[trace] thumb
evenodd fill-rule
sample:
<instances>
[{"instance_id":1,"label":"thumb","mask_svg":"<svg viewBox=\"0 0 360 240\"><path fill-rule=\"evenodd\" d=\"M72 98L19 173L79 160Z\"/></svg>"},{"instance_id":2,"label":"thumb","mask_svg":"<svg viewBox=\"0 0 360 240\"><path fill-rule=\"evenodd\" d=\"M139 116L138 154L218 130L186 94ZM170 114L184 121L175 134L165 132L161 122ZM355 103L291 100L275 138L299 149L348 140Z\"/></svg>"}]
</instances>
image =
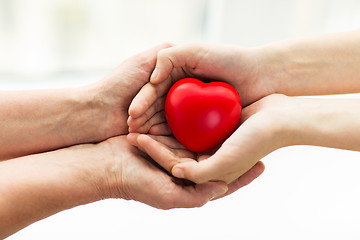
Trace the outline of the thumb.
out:
<instances>
[{"instance_id":1,"label":"thumb","mask_svg":"<svg viewBox=\"0 0 360 240\"><path fill-rule=\"evenodd\" d=\"M206 52L202 45L196 44L186 44L182 45L176 46L170 48L164 49L159 51L157 55L157 60L155 69L150 79L150 83L157 84L162 82L169 78L173 81L175 81L186 76L186 74L183 69L175 74L173 71L176 68L184 68L182 67L196 68L199 60L198 53Z\"/></svg>"},{"instance_id":2,"label":"thumb","mask_svg":"<svg viewBox=\"0 0 360 240\"><path fill-rule=\"evenodd\" d=\"M207 182L213 180L219 180L219 173L221 173L219 168L219 164L221 164L220 160L213 156L199 162L195 161L190 161L184 162L174 165L171 171L173 176L180 178L184 178L199 184Z\"/></svg>"},{"instance_id":3,"label":"thumb","mask_svg":"<svg viewBox=\"0 0 360 240\"><path fill-rule=\"evenodd\" d=\"M156 63L155 68L150 78L150 82L153 84L158 84L164 81L168 78L171 73L173 69L177 67L177 65L182 65L185 63L179 61L180 58L175 57L177 52L175 48L174 52L173 48L169 48L171 49L164 49L159 51L157 55L157 59Z\"/></svg>"},{"instance_id":4,"label":"thumb","mask_svg":"<svg viewBox=\"0 0 360 240\"><path fill-rule=\"evenodd\" d=\"M230 151L233 149L225 148L220 148L216 153L208 158L198 162L194 161L183 162L178 164L174 165L171 171L174 176L180 178L184 178L199 184L210 181L223 181L227 183L230 183L241 176L255 165L254 158L242 156L238 151Z\"/></svg>"}]
</instances>

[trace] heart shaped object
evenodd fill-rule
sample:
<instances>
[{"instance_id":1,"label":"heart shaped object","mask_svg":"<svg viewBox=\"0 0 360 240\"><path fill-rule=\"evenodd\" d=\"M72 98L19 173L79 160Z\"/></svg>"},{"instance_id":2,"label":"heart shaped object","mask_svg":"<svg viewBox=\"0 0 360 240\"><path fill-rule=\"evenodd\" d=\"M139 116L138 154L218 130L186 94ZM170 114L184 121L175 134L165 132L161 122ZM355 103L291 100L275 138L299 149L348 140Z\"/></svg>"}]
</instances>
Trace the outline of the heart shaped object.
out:
<instances>
[{"instance_id":1,"label":"heart shaped object","mask_svg":"<svg viewBox=\"0 0 360 240\"><path fill-rule=\"evenodd\" d=\"M219 82L203 83L202 81L192 78L184 78L173 85L168 93L165 104L165 112L167 121L170 128L176 139L192 152L203 152L211 149L219 145L229 137L237 127L239 123L242 109L240 97L235 88L228 84L223 82Z\"/></svg>"}]
</instances>

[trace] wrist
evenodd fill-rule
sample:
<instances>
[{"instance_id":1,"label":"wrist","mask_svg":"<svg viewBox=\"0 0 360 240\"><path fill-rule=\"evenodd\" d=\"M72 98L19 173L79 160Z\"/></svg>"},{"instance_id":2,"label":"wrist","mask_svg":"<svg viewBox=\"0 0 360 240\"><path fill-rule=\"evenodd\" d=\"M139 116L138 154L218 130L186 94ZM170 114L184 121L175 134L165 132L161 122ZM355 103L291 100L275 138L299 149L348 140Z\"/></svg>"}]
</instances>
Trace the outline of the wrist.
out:
<instances>
[{"instance_id":1,"label":"wrist","mask_svg":"<svg viewBox=\"0 0 360 240\"><path fill-rule=\"evenodd\" d=\"M2 162L0 168L0 180L3 184L0 187L0 192L1 196L0 203L0 228L6 230L3 234L8 235L34 222L61 211L99 200L103 198L99 186L103 178L101 168L101 157L106 154L99 152L96 145L92 144L86 144L44 153L31 155Z\"/></svg>"},{"instance_id":2,"label":"wrist","mask_svg":"<svg viewBox=\"0 0 360 240\"><path fill-rule=\"evenodd\" d=\"M304 121L303 111L304 107L298 101L299 99L293 97L289 97L281 94L272 94L263 98L250 107L254 108L250 112L256 111L256 114L252 113L258 118L261 124L257 123L257 126L261 126L261 128L257 129L257 132L262 132L262 137L265 139L266 145L270 149L264 150L267 153L283 147L299 144L303 133L301 130L303 130L306 119ZM245 107L244 114L248 114ZM246 119L249 116L245 116Z\"/></svg>"},{"instance_id":3,"label":"wrist","mask_svg":"<svg viewBox=\"0 0 360 240\"><path fill-rule=\"evenodd\" d=\"M287 113L286 121L288 122L286 130L288 134L289 138L289 145L316 145L321 146L322 144L320 140L323 136L326 131L325 129L329 127L327 119L333 119L334 116L332 114L323 108L326 106L322 106L323 101L318 99L291 98L290 98L291 106L292 106Z\"/></svg>"},{"instance_id":4,"label":"wrist","mask_svg":"<svg viewBox=\"0 0 360 240\"><path fill-rule=\"evenodd\" d=\"M307 99L297 98L293 100L295 105L294 106L293 115L290 121L293 122L291 129L293 136L291 140L291 145L311 145L344 149L355 150L360 150L358 142L360 141L360 135L358 129L360 129L360 112L359 108L360 102L356 99Z\"/></svg>"},{"instance_id":5,"label":"wrist","mask_svg":"<svg viewBox=\"0 0 360 240\"><path fill-rule=\"evenodd\" d=\"M118 128L125 124L116 124L115 122L122 118L118 116L120 111L121 110L116 111L115 107L108 98L110 98L100 90L103 88L97 84L96 84L76 89L76 93L80 98L79 102L80 113L79 117L82 124L79 126L85 126L82 130L85 139L80 143L100 142L114 136L119 134L113 132L118 130L120 135L123 130Z\"/></svg>"},{"instance_id":6,"label":"wrist","mask_svg":"<svg viewBox=\"0 0 360 240\"><path fill-rule=\"evenodd\" d=\"M51 168L48 172L52 172L52 176L49 181L49 185L57 186L58 197L54 198L61 201L64 205L65 209L80 205L89 203L104 199L104 194L102 190L102 187L104 183L104 172L109 154L105 150L103 147L98 144L82 144L58 150L53 152L49 152L48 160L49 162L53 161ZM59 179L63 179L63 181L59 181Z\"/></svg>"},{"instance_id":7,"label":"wrist","mask_svg":"<svg viewBox=\"0 0 360 240\"><path fill-rule=\"evenodd\" d=\"M78 190L74 189L74 193L78 191L80 192L84 192L83 197L83 203L87 203L109 198L123 198L121 182L120 180L122 173L122 156L119 150L117 144L122 144L110 139L96 144L84 144L71 147L63 150L63 151L68 153L71 164L69 162L68 166L72 166L68 170L72 172L74 183L77 182L76 186L81 186ZM73 186L71 183L67 186Z\"/></svg>"},{"instance_id":8,"label":"wrist","mask_svg":"<svg viewBox=\"0 0 360 240\"><path fill-rule=\"evenodd\" d=\"M254 50L254 54L257 64L256 70L257 74L256 78L258 82L259 82L266 87L264 88L268 91L267 95L275 93L279 93L288 95L287 84L289 84L289 72L291 67L287 58L287 51L286 47L277 43L273 43L275 44L271 44L259 47L252 49Z\"/></svg>"},{"instance_id":9,"label":"wrist","mask_svg":"<svg viewBox=\"0 0 360 240\"><path fill-rule=\"evenodd\" d=\"M95 182L91 185L93 185L97 191L99 196L103 199L112 198L117 198L130 199L125 192L123 187L124 183L123 171L123 160L126 144L127 146L126 136L120 136L111 138L96 145L96 152L93 153L97 155L97 166L93 170L97 172L100 176L93 178Z\"/></svg>"},{"instance_id":10,"label":"wrist","mask_svg":"<svg viewBox=\"0 0 360 240\"><path fill-rule=\"evenodd\" d=\"M115 91L111 88L111 84L109 84L105 81L100 81L96 83L88 86L83 87L78 90L83 97L83 104L88 110L86 120L90 123L88 124L91 128L91 132L89 129L89 133L92 132L92 136L93 142L99 142L115 136L123 135L128 133L128 127L126 122L128 117L128 106L123 106L122 97L121 99L118 95L114 96L113 92ZM118 90L119 92L126 91L126 88L122 89L123 90Z\"/></svg>"},{"instance_id":11,"label":"wrist","mask_svg":"<svg viewBox=\"0 0 360 240\"><path fill-rule=\"evenodd\" d=\"M295 145L295 139L297 139L299 133L298 128L299 117L297 116L299 111L295 99L281 94L272 94L263 99L270 100L265 103L270 105L264 107L267 109L265 118L269 123L268 129L271 129L271 136L270 141L272 142L273 150L284 147L288 146Z\"/></svg>"}]
</instances>

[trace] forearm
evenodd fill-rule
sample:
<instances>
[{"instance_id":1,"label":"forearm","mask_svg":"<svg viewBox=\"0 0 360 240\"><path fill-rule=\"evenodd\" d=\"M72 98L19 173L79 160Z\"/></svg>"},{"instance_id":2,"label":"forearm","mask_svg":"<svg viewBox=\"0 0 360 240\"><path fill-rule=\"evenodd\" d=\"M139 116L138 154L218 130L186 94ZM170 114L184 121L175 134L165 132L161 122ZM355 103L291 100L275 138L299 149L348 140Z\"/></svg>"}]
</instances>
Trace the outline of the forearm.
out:
<instances>
[{"instance_id":1,"label":"forearm","mask_svg":"<svg viewBox=\"0 0 360 240\"><path fill-rule=\"evenodd\" d=\"M258 48L261 58L258 68L258 77L266 81L271 81L277 93L280 93L293 96L306 95L337 94L360 92L360 31L350 32L326 35L302 40L288 40L272 44Z\"/></svg>"},{"instance_id":2,"label":"forearm","mask_svg":"<svg viewBox=\"0 0 360 240\"><path fill-rule=\"evenodd\" d=\"M360 151L360 99L342 99L338 100L332 99L291 99L293 110L289 110L286 122L287 135L290 145L311 145L328 147Z\"/></svg>"},{"instance_id":3,"label":"forearm","mask_svg":"<svg viewBox=\"0 0 360 240\"><path fill-rule=\"evenodd\" d=\"M59 90L46 90L1 92L0 97L0 160L2 160L55 149L80 143L85 143L103 140L106 134L105 123L107 116L104 112L106 109L99 106L89 94L82 90L76 89L61 89Z\"/></svg>"},{"instance_id":4,"label":"forearm","mask_svg":"<svg viewBox=\"0 0 360 240\"><path fill-rule=\"evenodd\" d=\"M101 177L104 175L102 171L102 165L105 160L105 154L98 149L98 145L88 144L41 154L33 155L1 162L0 163L0 239L6 237L34 222L47 217L60 211L84 204L100 200L103 196L102 190L102 185L105 181Z\"/></svg>"}]
</instances>

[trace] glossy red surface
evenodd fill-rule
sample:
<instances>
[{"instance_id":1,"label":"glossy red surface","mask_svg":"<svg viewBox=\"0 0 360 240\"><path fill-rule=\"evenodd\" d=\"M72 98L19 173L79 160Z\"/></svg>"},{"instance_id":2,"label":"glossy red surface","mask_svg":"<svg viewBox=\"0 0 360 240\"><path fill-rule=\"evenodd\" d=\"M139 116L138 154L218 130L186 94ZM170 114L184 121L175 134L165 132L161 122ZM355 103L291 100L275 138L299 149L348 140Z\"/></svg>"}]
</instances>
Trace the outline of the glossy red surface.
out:
<instances>
[{"instance_id":1,"label":"glossy red surface","mask_svg":"<svg viewBox=\"0 0 360 240\"><path fill-rule=\"evenodd\" d=\"M174 135L178 141L191 151L196 152L203 152L211 149L217 146L230 136L237 127L239 123L242 109L240 97L237 91L229 84L221 82L204 83L199 80L192 78L185 78L175 83L171 88L167 96L165 106L165 111L168 124Z\"/></svg>"}]
</instances>

